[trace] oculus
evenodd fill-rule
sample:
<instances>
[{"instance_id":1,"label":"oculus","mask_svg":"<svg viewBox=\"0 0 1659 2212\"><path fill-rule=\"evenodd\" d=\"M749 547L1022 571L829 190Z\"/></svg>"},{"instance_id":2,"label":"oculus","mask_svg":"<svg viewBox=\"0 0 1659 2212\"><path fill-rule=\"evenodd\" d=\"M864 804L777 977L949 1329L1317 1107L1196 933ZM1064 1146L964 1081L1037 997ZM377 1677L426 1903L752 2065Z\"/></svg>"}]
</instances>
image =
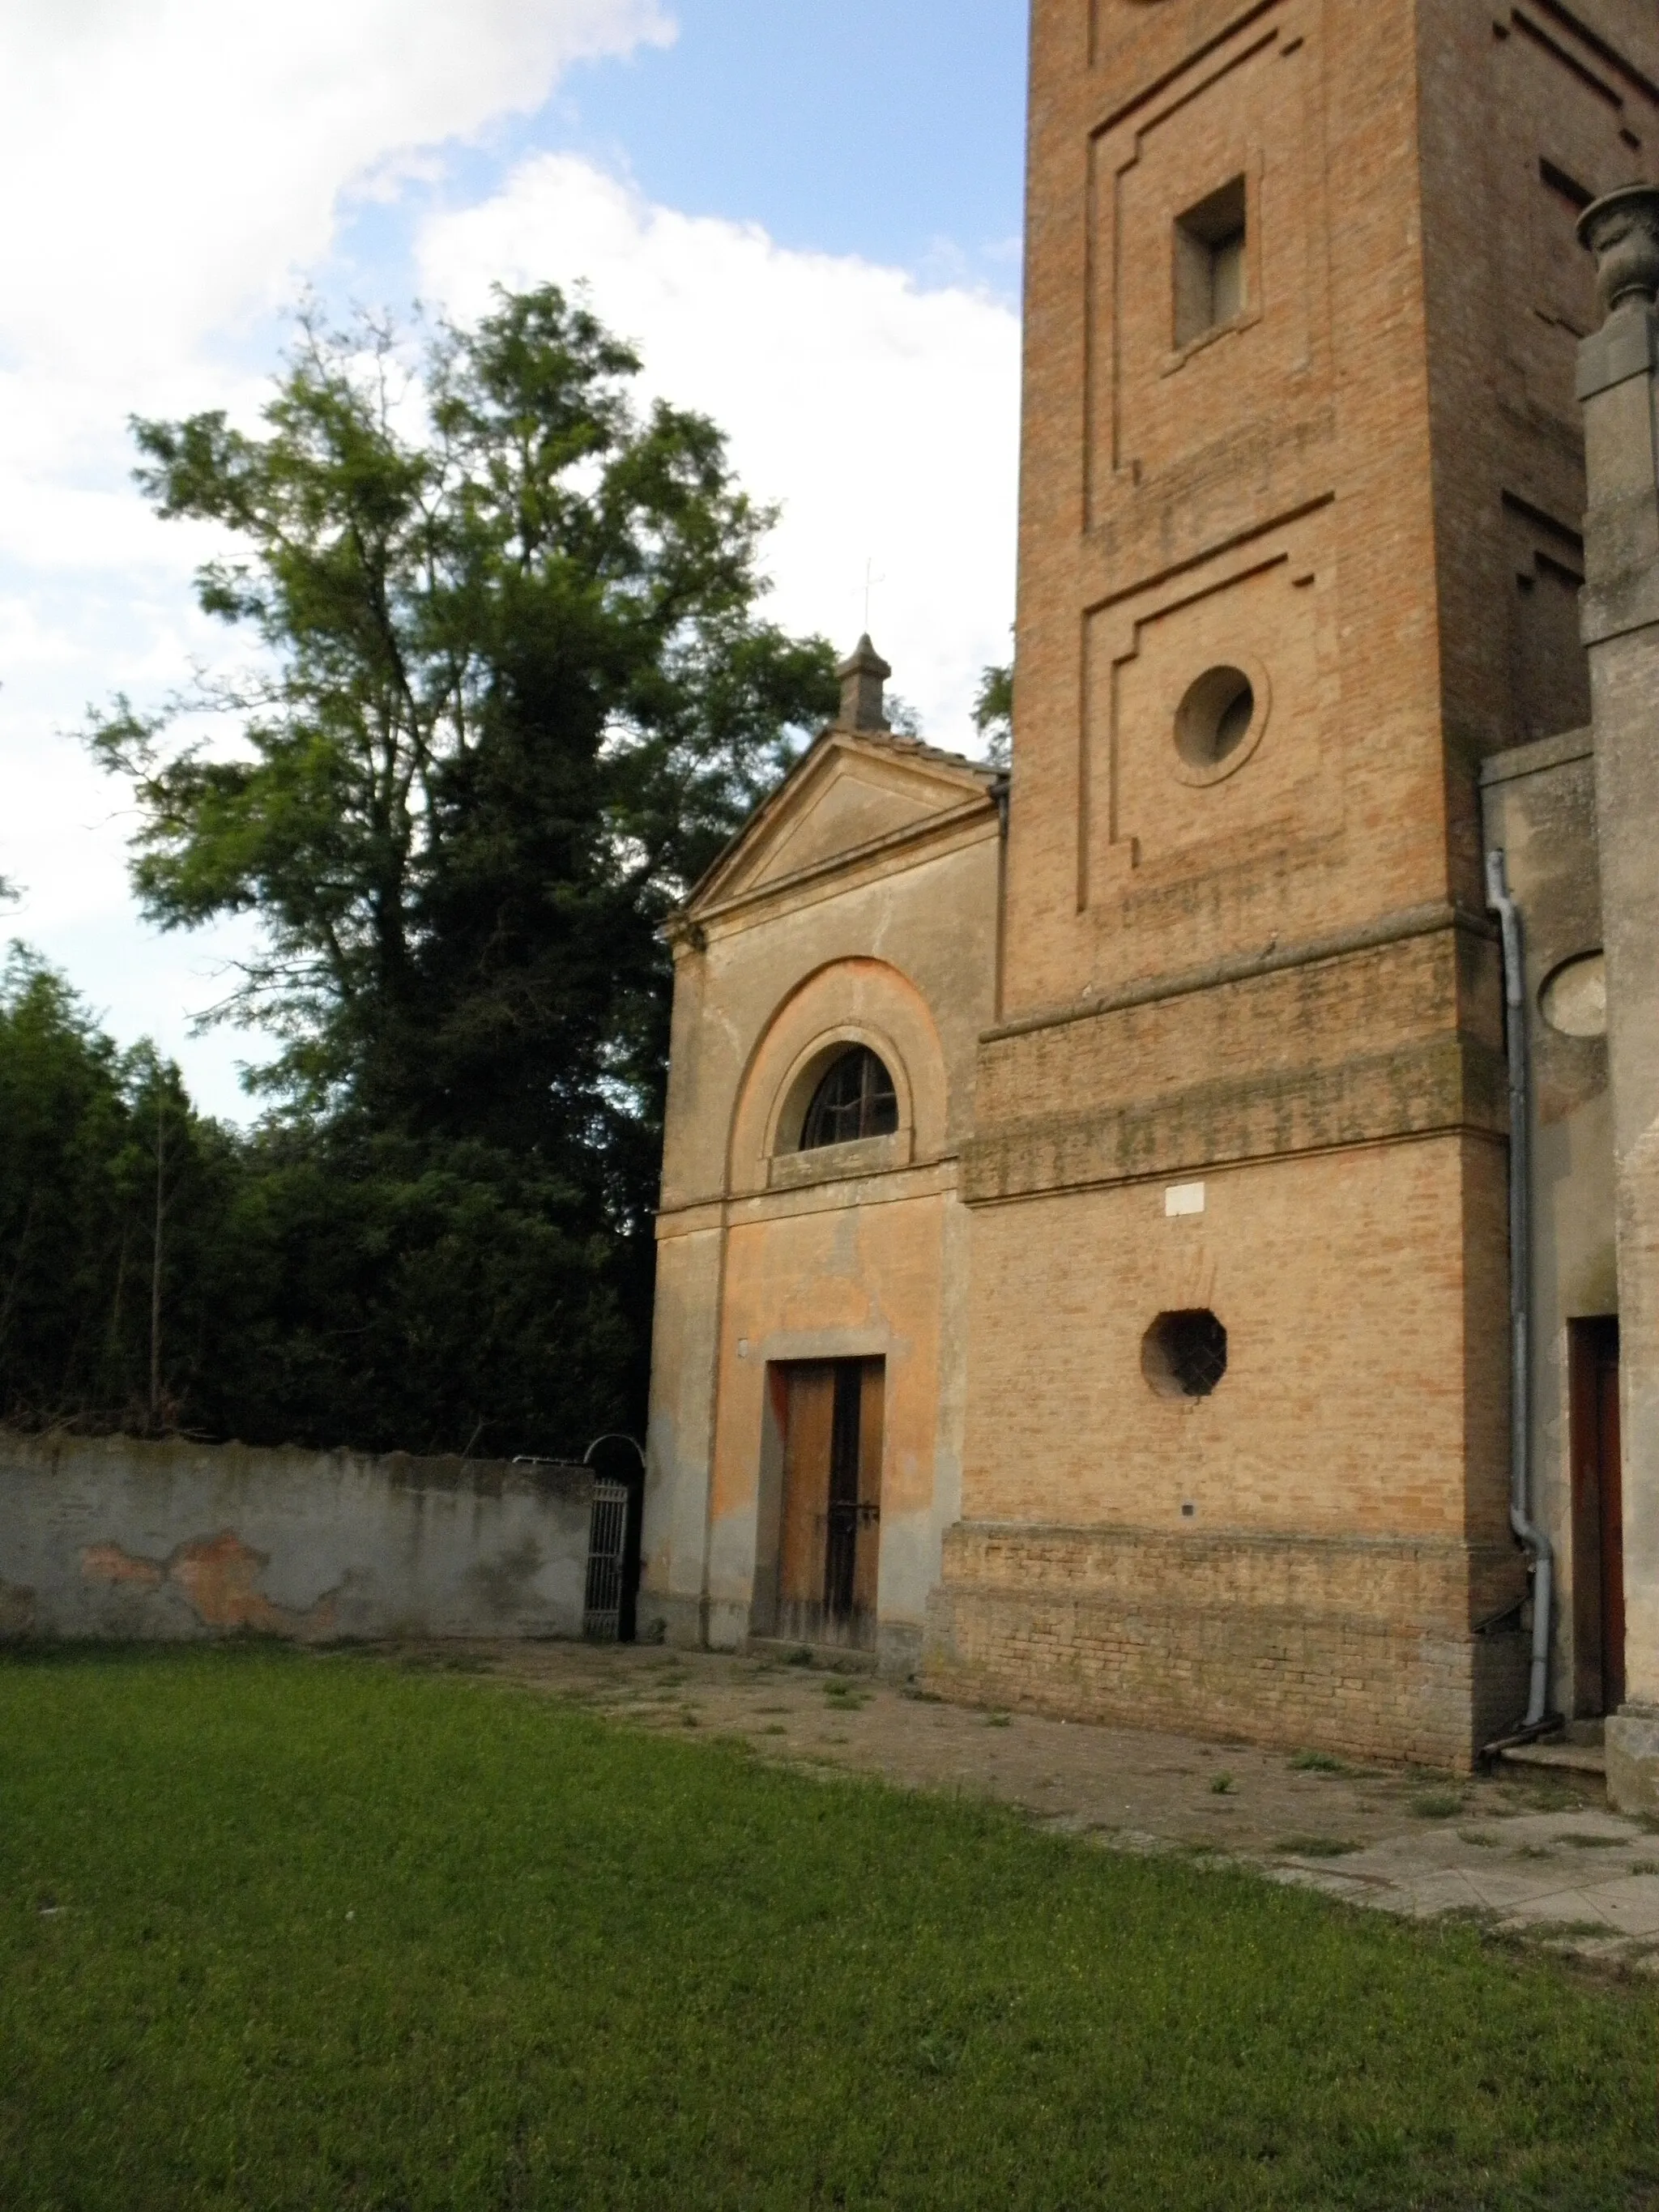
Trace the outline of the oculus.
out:
<instances>
[{"instance_id":1,"label":"oculus","mask_svg":"<svg viewBox=\"0 0 1659 2212\"><path fill-rule=\"evenodd\" d=\"M1578 1038L1605 1037L1607 1025L1607 995L1604 953L1598 951L1572 958L1558 968L1546 979L1540 994L1540 1009L1547 1025L1562 1036Z\"/></svg>"},{"instance_id":2,"label":"oculus","mask_svg":"<svg viewBox=\"0 0 1659 2212\"><path fill-rule=\"evenodd\" d=\"M1254 663L1248 666L1231 662L1210 667L1187 688L1176 709L1173 728L1179 780L1197 785L1219 781L1241 767L1255 750L1267 726L1271 691L1265 671Z\"/></svg>"}]
</instances>

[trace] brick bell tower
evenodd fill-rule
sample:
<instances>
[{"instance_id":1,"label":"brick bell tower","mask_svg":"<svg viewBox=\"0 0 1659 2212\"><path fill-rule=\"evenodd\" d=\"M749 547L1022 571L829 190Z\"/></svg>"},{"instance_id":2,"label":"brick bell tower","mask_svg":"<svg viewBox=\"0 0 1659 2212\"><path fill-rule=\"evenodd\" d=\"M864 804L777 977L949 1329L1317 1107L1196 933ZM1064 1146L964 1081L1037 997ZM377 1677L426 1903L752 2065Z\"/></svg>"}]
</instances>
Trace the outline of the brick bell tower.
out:
<instances>
[{"instance_id":1,"label":"brick bell tower","mask_svg":"<svg viewBox=\"0 0 1659 2212\"><path fill-rule=\"evenodd\" d=\"M1600 319L1574 222L1595 194L1659 173L1659 21L1642 0L1036 0L1033 27L1020 594L1003 1016L982 1042L963 1192L973 1209L972 1329L963 1512L933 1605L927 1665L942 1682L1067 1710L1464 1765L1526 1705L1525 1559L1508 1528L1506 1129L1500 959L1483 882L1476 780L1491 753L1590 720L1577 615L1584 493L1575 351Z\"/></svg>"}]
</instances>

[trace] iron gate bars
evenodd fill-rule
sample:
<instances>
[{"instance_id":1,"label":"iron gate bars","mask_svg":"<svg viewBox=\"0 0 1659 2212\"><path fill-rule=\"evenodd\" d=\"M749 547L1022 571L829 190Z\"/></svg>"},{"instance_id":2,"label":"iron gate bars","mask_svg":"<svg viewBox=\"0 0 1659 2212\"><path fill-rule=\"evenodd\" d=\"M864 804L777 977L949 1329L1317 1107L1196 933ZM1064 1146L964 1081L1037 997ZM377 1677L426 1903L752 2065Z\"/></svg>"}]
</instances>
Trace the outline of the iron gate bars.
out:
<instances>
[{"instance_id":1,"label":"iron gate bars","mask_svg":"<svg viewBox=\"0 0 1659 2212\"><path fill-rule=\"evenodd\" d=\"M605 1643L618 1641L619 1636L630 1492L626 1485L611 1479L597 1478L594 1487L586 1585L583 1631L586 1640Z\"/></svg>"}]
</instances>

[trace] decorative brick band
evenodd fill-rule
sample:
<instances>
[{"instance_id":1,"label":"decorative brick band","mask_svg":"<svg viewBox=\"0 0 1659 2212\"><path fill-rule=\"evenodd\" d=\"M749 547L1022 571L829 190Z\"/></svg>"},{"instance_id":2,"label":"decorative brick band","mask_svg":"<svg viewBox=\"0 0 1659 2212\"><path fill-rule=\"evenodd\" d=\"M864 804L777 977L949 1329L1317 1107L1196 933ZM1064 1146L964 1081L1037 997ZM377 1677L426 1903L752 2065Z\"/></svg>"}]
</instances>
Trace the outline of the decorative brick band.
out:
<instances>
[{"instance_id":1,"label":"decorative brick band","mask_svg":"<svg viewBox=\"0 0 1659 2212\"><path fill-rule=\"evenodd\" d=\"M1318 1151L1469 1130L1500 1133L1503 1066L1493 1054L1462 1037L1449 1036L1388 1053L1355 1055L1342 1065L1195 1086L1175 1095L1048 1119L1039 1125L971 1141L964 1150L963 1197L969 1205L1031 1196L1058 1189L1094 1187Z\"/></svg>"},{"instance_id":2,"label":"decorative brick band","mask_svg":"<svg viewBox=\"0 0 1659 2212\"><path fill-rule=\"evenodd\" d=\"M1482 935L1419 916L1414 929L1316 961L1227 977L1176 997L1132 998L1091 1019L994 1033L981 1042L977 1075L975 1135L963 1150L963 1196L973 1205L1338 1147L1468 1130L1498 1138L1507 1130L1504 1066L1498 1036L1480 1033L1494 988L1492 946Z\"/></svg>"},{"instance_id":3,"label":"decorative brick band","mask_svg":"<svg viewBox=\"0 0 1659 2212\"><path fill-rule=\"evenodd\" d=\"M1431 902L1316 939L1226 957L1179 973L1145 978L1069 1006L1048 1009L1001 1024L987 1033L987 1042L993 1043L1075 1023L1093 1021L1115 1012L1188 996L1230 984L1285 973L1454 929L1491 941L1497 933L1491 919L1445 902Z\"/></svg>"}]
</instances>

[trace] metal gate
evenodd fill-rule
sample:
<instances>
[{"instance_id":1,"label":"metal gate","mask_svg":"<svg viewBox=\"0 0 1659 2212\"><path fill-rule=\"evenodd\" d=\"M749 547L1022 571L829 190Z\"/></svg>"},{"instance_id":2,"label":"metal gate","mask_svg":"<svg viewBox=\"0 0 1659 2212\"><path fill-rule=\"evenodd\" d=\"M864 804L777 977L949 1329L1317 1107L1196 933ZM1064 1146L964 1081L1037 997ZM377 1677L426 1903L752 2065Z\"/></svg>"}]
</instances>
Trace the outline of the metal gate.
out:
<instances>
[{"instance_id":1,"label":"metal gate","mask_svg":"<svg viewBox=\"0 0 1659 2212\"><path fill-rule=\"evenodd\" d=\"M627 1545L630 1492L625 1484L601 1477L595 1480L585 1595L584 1634L587 1640L606 1642L618 1641Z\"/></svg>"}]
</instances>

